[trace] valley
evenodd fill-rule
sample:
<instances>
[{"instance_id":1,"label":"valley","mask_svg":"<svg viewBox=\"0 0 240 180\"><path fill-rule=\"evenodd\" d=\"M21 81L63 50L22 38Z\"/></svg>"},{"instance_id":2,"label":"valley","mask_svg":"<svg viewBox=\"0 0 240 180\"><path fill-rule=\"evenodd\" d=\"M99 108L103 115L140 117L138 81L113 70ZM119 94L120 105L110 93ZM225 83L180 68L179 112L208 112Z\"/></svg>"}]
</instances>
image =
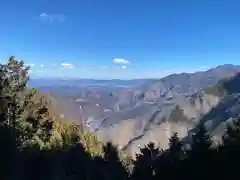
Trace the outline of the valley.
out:
<instances>
[{"instance_id":1,"label":"valley","mask_svg":"<svg viewBox=\"0 0 240 180\"><path fill-rule=\"evenodd\" d=\"M138 147L143 145L150 141L155 141L160 144L163 149L168 148L168 140L174 132L178 133L180 138L186 137L200 122L204 122L207 126L209 131L216 139L222 135L221 128L228 119L237 116L239 111L238 100L239 87L236 87L231 84L237 84L240 79L237 74L240 72L240 66L226 64L202 72L174 74L158 79L118 80L105 80L67 79L30 79L29 86L35 87L41 91L48 93L51 100L52 105L57 108L63 118L67 120L74 120L84 125L85 129L98 135L104 142L111 141L121 149L128 151L132 154L138 151Z\"/></svg>"}]
</instances>

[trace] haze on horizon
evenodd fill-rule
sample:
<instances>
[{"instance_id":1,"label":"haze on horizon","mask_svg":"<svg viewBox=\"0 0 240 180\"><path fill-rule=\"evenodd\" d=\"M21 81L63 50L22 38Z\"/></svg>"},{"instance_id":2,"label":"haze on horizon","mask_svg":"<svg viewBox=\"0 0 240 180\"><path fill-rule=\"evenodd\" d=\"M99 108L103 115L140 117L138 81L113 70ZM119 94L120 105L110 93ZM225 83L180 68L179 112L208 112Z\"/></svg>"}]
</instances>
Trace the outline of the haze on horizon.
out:
<instances>
[{"instance_id":1,"label":"haze on horizon","mask_svg":"<svg viewBox=\"0 0 240 180\"><path fill-rule=\"evenodd\" d=\"M104 1L50 0L39 0L35 1L25 0L20 1L10 0L1 3L0 22L2 26L0 33L0 57L2 61L7 60L9 56L14 55L18 59L24 60L31 68L31 76L36 77L92 78L97 79L123 79L146 78L159 78L172 73L202 71L223 64L239 64L240 31L240 2L236 0L224 1L208 0L197 1L187 0L179 1L175 0L169 1L161 1L157 0L149 1Z\"/></svg>"}]
</instances>

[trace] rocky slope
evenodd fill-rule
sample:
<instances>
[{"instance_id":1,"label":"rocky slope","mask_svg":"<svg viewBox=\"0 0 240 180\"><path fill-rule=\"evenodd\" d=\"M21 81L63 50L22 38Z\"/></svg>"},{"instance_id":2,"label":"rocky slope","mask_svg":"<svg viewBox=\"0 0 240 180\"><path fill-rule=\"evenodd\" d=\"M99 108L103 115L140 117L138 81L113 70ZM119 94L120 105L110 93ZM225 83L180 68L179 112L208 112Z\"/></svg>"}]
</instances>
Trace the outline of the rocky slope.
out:
<instances>
[{"instance_id":1,"label":"rocky slope","mask_svg":"<svg viewBox=\"0 0 240 180\"><path fill-rule=\"evenodd\" d=\"M52 102L61 109L67 119L74 119L78 121L84 120L85 126L88 130L93 131L101 137L103 141L112 141L121 148L130 152L136 152L138 146L146 143L150 140L160 142L162 148L168 148L168 139L174 132L178 132L180 137L184 137L188 135L189 131L193 130L200 121L204 121L213 135L220 135L225 126L225 121L230 117L234 117L239 109L238 103L240 88L232 85L239 84L237 79L232 78L240 71L240 67L232 65L223 65L203 72L175 74L156 80L145 80L144 85L132 87L92 86L78 88L80 87L70 82L71 86L66 85L67 81L64 81L64 86L60 86L60 91L65 93L64 95L60 93L54 93ZM82 81L73 81L79 83ZM43 89L46 91L46 85ZM51 90L58 87L50 88ZM67 87L66 91L63 87Z\"/></svg>"},{"instance_id":2,"label":"rocky slope","mask_svg":"<svg viewBox=\"0 0 240 180\"><path fill-rule=\"evenodd\" d=\"M174 96L180 94L192 94L197 92L201 89L208 86L211 86L217 83L219 80L224 78L233 76L240 72L240 66L236 66L228 64L224 64L226 65L217 66L216 68L209 69L208 71L204 71L192 73L171 74L171 75L165 77L143 86L142 91L146 100L153 100L162 97L167 97Z\"/></svg>"},{"instance_id":3,"label":"rocky slope","mask_svg":"<svg viewBox=\"0 0 240 180\"><path fill-rule=\"evenodd\" d=\"M181 138L188 135L188 131L194 128L198 124L199 120L203 118L205 114L209 113L212 109L214 107L220 102L221 98L213 95L202 92L188 97L187 98L183 96L175 99L170 102L165 102L160 105L152 104L145 107L145 111L142 106L142 109L137 111L142 112L136 117L131 119L127 117L125 118L122 115L121 119L125 119L126 120L120 120L118 124L114 124L111 126L106 126L102 128L97 132L102 139L107 141L111 141L122 148L131 152L136 152L138 146L142 146L151 140L152 141L159 142L162 148L168 148L168 138L175 132L177 132ZM126 113L125 115L131 113ZM117 116L111 117L113 118Z\"/></svg>"},{"instance_id":4,"label":"rocky slope","mask_svg":"<svg viewBox=\"0 0 240 180\"><path fill-rule=\"evenodd\" d=\"M135 152L138 150L138 146L142 146L151 140L159 143L162 148L168 148L168 138L175 132L177 132L181 138L188 136L188 133L194 129L200 121L204 121L208 129L216 139L223 134L223 130L226 125L226 121L230 118L238 116L240 108L239 104L240 96L240 75L235 71L232 73L227 73L225 77L220 73L219 79L224 77L224 80L220 80L216 85L208 87L209 83L206 86L202 85L202 90L200 87L198 92L191 94L191 88L179 93L171 94L170 98L165 96L165 98L161 98L161 87L159 91L160 96L153 96L149 99L155 103L145 105L142 104L137 107L139 114L134 117L122 117L117 122L111 126L106 126L97 133L105 140L111 140L122 148L131 152ZM221 72L218 66L217 69L208 71L205 73L214 72ZM112 119L110 120L105 120L105 124L115 121ZM176 88L172 88L173 92L177 92ZM126 116L130 114L130 112L123 114ZM217 77L213 82L217 81Z\"/></svg>"},{"instance_id":5,"label":"rocky slope","mask_svg":"<svg viewBox=\"0 0 240 180\"><path fill-rule=\"evenodd\" d=\"M240 72L240 67L232 65L222 65L204 72L173 74L157 80L150 79L122 81L118 80L97 80L75 79L71 80L51 79L48 80L44 79L31 79L29 85L36 87L44 92L52 92L55 100L59 99L63 107L65 116L69 119L80 119L78 114L82 114L85 119L96 121L104 119L109 119L98 124L101 124L100 128L107 126L109 124L118 124L120 120L140 118L151 119L151 114L159 107L166 106L170 106L180 99L185 99L187 96L197 92L202 88L214 85L219 79L232 76L239 72ZM81 112L79 109L80 105L82 107ZM168 112L168 108L163 108Z\"/></svg>"}]
</instances>

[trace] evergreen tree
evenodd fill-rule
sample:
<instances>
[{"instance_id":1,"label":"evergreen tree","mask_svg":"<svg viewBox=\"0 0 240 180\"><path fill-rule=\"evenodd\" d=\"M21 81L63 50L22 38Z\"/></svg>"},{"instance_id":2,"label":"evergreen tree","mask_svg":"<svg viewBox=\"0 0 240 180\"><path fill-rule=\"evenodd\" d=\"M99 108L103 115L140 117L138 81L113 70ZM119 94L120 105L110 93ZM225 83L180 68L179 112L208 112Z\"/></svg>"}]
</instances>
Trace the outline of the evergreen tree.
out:
<instances>
[{"instance_id":1,"label":"evergreen tree","mask_svg":"<svg viewBox=\"0 0 240 180\"><path fill-rule=\"evenodd\" d=\"M187 157L177 133L174 133L169 140L169 148L165 154L164 155L165 162L165 166L163 170L165 171L166 177L168 176L174 179L180 178L185 174L182 174L186 172L184 172L185 167L183 162ZM161 177L161 174L160 175Z\"/></svg>"},{"instance_id":2,"label":"evergreen tree","mask_svg":"<svg viewBox=\"0 0 240 180\"><path fill-rule=\"evenodd\" d=\"M204 123L200 123L197 129L196 128L197 132L194 133L192 137L191 150L191 152L195 154L198 153L202 153L208 150L209 148L212 144L212 142L210 138L209 134L206 129Z\"/></svg>"},{"instance_id":3,"label":"evergreen tree","mask_svg":"<svg viewBox=\"0 0 240 180\"><path fill-rule=\"evenodd\" d=\"M50 130L49 129L52 123L49 119L46 121L44 120L48 118L47 113L48 109L44 106L36 108L36 104L33 99L36 93L35 89L27 89L28 73L29 67L25 67L23 61L19 61L15 60L14 56L11 56L7 64L0 67L1 71L1 101L3 102L1 105L1 114L3 123L9 128L10 128L14 137L16 147L21 148L25 147L30 144L32 144L40 139L43 138L43 133L49 139L50 133L49 135ZM41 140L46 141L46 138Z\"/></svg>"},{"instance_id":4,"label":"evergreen tree","mask_svg":"<svg viewBox=\"0 0 240 180\"><path fill-rule=\"evenodd\" d=\"M127 171L123 165L122 161L120 160L118 151L116 147L114 146L109 142L103 147L104 154L104 158L106 162L106 168L104 168L112 173L109 173L108 175L108 179L125 180L129 179L128 178L128 174Z\"/></svg>"},{"instance_id":5,"label":"evergreen tree","mask_svg":"<svg viewBox=\"0 0 240 180\"><path fill-rule=\"evenodd\" d=\"M224 146L239 145L240 145L240 117L233 119L232 121L227 124L227 127L226 132L222 138L222 139Z\"/></svg>"},{"instance_id":6,"label":"evergreen tree","mask_svg":"<svg viewBox=\"0 0 240 180\"><path fill-rule=\"evenodd\" d=\"M148 179L152 179L153 177L155 166L155 161L161 153L161 149L160 151L159 148L155 147L155 143L151 142L143 148L140 149L140 153L138 154L136 154L136 159L134 162L134 166L132 175L132 179L135 180Z\"/></svg>"},{"instance_id":7,"label":"evergreen tree","mask_svg":"<svg viewBox=\"0 0 240 180\"><path fill-rule=\"evenodd\" d=\"M236 164L240 161L240 157L239 153L240 149L240 117L238 117L231 120L227 125L226 131L223 137L222 138L222 145L220 150L221 156L221 171L223 175L224 176L230 178L234 178L235 175L237 175L237 169L235 164Z\"/></svg>"},{"instance_id":8,"label":"evergreen tree","mask_svg":"<svg viewBox=\"0 0 240 180\"><path fill-rule=\"evenodd\" d=\"M195 134L193 134L192 139L191 149L188 153L188 157L189 157L187 166L191 169L189 175L192 178L208 178L206 177L209 172L208 172L212 165L212 163L213 161L211 152L210 147L212 144L209 134L206 129L204 123L200 123L196 130L197 130ZM191 166L192 163L196 164L196 166ZM200 172L200 176L199 174Z\"/></svg>"},{"instance_id":9,"label":"evergreen tree","mask_svg":"<svg viewBox=\"0 0 240 180\"><path fill-rule=\"evenodd\" d=\"M8 161L11 165L10 169L11 169L11 178L17 177L17 168L19 161L17 150L16 148L18 143L17 138L20 131L20 122L19 122L22 113L20 93L25 89L28 78L27 73L27 68L24 68L24 63L16 61L12 55L6 65L0 64L0 83L1 89L0 96L1 106L0 111L1 121L0 123L2 128L6 130L2 130L7 133L6 139L8 139L7 136L12 140L7 142L5 154L2 155L9 158Z\"/></svg>"},{"instance_id":10,"label":"evergreen tree","mask_svg":"<svg viewBox=\"0 0 240 180\"><path fill-rule=\"evenodd\" d=\"M169 153L170 155L173 159L173 163L175 163L175 161L182 160L183 160L185 155L184 152L182 145L182 143L181 143L177 133L174 133L170 139L169 140Z\"/></svg>"}]
</instances>

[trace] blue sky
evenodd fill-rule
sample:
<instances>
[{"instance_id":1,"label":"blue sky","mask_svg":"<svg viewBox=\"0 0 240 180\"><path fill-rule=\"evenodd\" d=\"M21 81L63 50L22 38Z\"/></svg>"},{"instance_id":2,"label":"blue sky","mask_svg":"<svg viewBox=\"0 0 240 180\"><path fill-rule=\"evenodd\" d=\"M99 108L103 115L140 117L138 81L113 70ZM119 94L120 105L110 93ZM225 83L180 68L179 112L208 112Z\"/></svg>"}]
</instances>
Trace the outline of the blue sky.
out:
<instances>
[{"instance_id":1,"label":"blue sky","mask_svg":"<svg viewBox=\"0 0 240 180\"><path fill-rule=\"evenodd\" d=\"M0 8L0 58L3 62L11 55L15 55L17 59L21 59L31 66L31 74L35 76L48 77L69 77L108 79L115 78L127 79L140 78L161 77L174 72L191 72L208 68L227 63L240 64L240 0L234 0L128 0L6 0L2 0Z\"/></svg>"}]
</instances>

